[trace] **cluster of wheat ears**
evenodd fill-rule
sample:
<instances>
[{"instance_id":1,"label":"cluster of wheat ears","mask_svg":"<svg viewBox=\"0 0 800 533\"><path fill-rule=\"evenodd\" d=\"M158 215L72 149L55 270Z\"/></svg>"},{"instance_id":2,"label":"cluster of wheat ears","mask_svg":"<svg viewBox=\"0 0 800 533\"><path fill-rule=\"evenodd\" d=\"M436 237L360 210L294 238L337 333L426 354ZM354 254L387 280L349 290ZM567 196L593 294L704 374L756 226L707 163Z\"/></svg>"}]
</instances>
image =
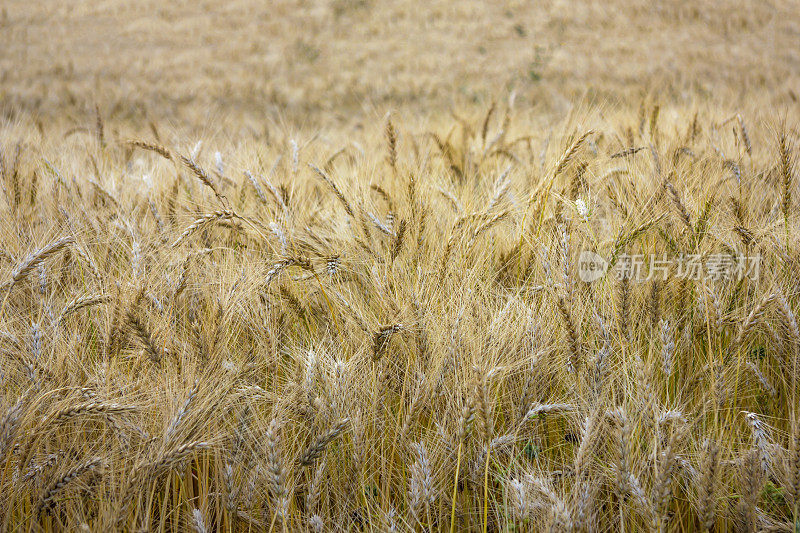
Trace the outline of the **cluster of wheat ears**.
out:
<instances>
[{"instance_id":1,"label":"cluster of wheat ears","mask_svg":"<svg viewBox=\"0 0 800 533\"><path fill-rule=\"evenodd\" d=\"M800 523L800 332L796 317L800 261L795 189L797 131L784 119L761 121L647 104L632 112L585 109L554 125L534 125L505 104L417 129L388 114L359 138L245 135L218 146L161 134L154 125L148 135L112 134L99 115L91 127L67 131L7 123L0 131L2 210L0 313L0 521L1 530L392 531L641 531L795 531ZM617 278L612 271L591 284L579 280L576 259L582 250L592 250L613 264L626 254L741 258L761 257L755 276Z\"/></svg>"}]
</instances>

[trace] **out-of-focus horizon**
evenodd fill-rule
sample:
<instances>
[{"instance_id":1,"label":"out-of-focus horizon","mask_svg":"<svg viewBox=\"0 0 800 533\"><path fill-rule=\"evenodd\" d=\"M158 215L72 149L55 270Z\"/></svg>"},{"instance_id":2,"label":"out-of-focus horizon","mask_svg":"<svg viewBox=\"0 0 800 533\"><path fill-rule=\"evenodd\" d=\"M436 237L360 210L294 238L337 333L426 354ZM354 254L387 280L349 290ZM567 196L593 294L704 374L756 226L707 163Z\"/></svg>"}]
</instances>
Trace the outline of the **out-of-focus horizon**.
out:
<instances>
[{"instance_id":1,"label":"out-of-focus horizon","mask_svg":"<svg viewBox=\"0 0 800 533\"><path fill-rule=\"evenodd\" d=\"M118 1L54 3L7 0L0 14L3 45L0 60L0 111L7 120L26 114L43 121L55 120L82 123L97 104L107 120L124 119L142 125L155 120L192 128L228 118L255 128L265 118L303 127L319 121L349 124L382 115L388 107L412 114L448 113L469 104L488 105L491 100L515 94L518 105L546 114L564 114L581 97L603 105L650 96L679 103L711 101L756 109L764 104L774 109L797 104L800 83L799 2L732 1L536 2L418 1L384 2L357 0L252 2L248 0L190 2Z\"/></svg>"}]
</instances>

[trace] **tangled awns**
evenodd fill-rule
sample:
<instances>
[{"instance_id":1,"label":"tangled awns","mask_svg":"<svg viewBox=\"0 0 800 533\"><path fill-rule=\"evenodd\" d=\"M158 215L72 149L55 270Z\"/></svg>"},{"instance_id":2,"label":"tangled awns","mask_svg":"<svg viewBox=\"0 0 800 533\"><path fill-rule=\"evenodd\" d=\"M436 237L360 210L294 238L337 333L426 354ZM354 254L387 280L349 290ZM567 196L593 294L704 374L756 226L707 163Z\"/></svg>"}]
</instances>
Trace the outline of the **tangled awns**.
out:
<instances>
[{"instance_id":1,"label":"tangled awns","mask_svg":"<svg viewBox=\"0 0 800 533\"><path fill-rule=\"evenodd\" d=\"M800 517L800 333L795 312L800 302L797 171L798 131L787 115L757 120L740 113L667 106L647 99L637 110L586 108L560 121L538 124L505 102L419 125L395 112L351 136L237 134L223 141L152 129L129 136L106 125L100 112L81 128L67 131L16 121L0 128L2 195L0 288L0 517L2 530L331 531L621 531L794 531ZM616 275L622 257L693 257L701 267L720 257L732 266L756 257L760 268L743 277L734 270L687 276L668 268L654 275ZM590 283L579 275L579 256L589 250L609 267Z\"/></svg>"}]
</instances>

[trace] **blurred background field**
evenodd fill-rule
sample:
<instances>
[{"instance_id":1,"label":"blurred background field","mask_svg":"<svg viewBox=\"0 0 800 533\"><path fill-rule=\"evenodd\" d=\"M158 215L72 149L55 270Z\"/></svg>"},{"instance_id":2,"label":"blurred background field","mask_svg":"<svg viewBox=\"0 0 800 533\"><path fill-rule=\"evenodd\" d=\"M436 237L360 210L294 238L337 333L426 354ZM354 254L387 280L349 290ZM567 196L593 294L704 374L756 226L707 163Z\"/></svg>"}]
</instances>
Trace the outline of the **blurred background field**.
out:
<instances>
[{"instance_id":1,"label":"blurred background field","mask_svg":"<svg viewBox=\"0 0 800 533\"><path fill-rule=\"evenodd\" d=\"M149 121L214 129L222 120L259 130L266 121L298 127L353 125L382 116L388 108L428 116L475 104L483 107L514 92L520 108L541 115L564 115L578 98L597 103L636 105L646 95L680 103L724 102L733 109L797 105L800 76L800 3L746 0L702 1L560 1L528 2L331 0L327 1L124 1L118 0L69 2L5 0L0 13L0 110L8 118L27 113L45 122L55 119L82 123L97 104L107 121L130 120L141 126Z\"/></svg>"}]
</instances>

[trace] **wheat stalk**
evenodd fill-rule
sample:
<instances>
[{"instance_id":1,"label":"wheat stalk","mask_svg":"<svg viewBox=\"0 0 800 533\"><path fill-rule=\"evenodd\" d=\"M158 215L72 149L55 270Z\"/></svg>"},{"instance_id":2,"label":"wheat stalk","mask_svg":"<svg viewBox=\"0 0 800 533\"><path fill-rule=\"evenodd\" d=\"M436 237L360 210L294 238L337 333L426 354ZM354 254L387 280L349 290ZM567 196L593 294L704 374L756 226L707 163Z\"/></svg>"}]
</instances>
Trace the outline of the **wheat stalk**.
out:
<instances>
[{"instance_id":1,"label":"wheat stalk","mask_svg":"<svg viewBox=\"0 0 800 533\"><path fill-rule=\"evenodd\" d=\"M35 516L40 516L53 504L56 497L68 486L82 475L99 467L103 462L101 458L95 458L78 465L51 483L43 493L38 502L34 511Z\"/></svg>"}]
</instances>

